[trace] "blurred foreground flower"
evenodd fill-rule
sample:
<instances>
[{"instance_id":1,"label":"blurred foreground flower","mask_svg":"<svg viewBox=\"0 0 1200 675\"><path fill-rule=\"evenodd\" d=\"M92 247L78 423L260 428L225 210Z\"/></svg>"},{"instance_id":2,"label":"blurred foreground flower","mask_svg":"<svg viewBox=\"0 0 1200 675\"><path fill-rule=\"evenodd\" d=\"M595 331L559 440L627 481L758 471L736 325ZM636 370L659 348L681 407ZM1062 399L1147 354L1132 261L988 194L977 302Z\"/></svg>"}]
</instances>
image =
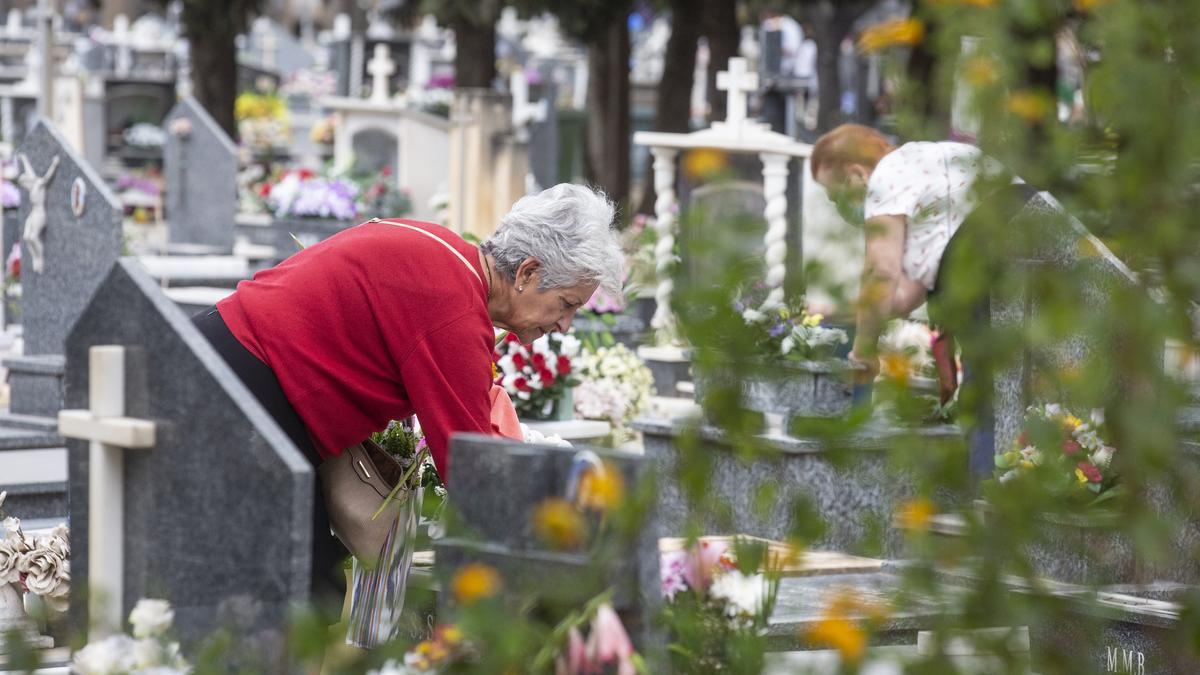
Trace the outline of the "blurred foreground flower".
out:
<instances>
[{"instance_id":1,"label":"blurred foreground flower","mask_svg":"<svg viewBox=\"0 0 1200 675\"><path fill-rule=\"evenodd\" d=\"M865 53L874 53L890 47L899 46L914 46L921 43L924 38L924 25L920 20L908 18L892 20L879 23L864 30L858 41L858 48Z\"/></svg>"},{"instance_id":2,"label":"blurred foreground flower","mask_svg":"<svg viewBox=\"0 0 1200 675\"><path fill-rule=\"evenodd\" d=\"M452 592L457 601L465 605L470 605L482 599L488 598L497 594L501 587L501 579L499 573L492 567L478 563L473 563L465 566L457 572L452 582Z\"/></svg>"},{"instance_id":3,"label":"blurred foreground flower","mask_svg":"<svg viewBox=\"0 0 1200 675\"><path fill-rule=\"evenodd\" d=\"M569 550L577 548L584 540L586 526L582 516L572 504L562 498L548 498L540 503L536 508L533 515L533 525L535 533L550 547L561 550Z\"/></svg>"},{"instance_id":4,"label":"blurred foreground flower","mask_svg":"<svg viewBox=\"0 0 1200 675\"><path fill-rule=\"evenodd\" d=\"M1006 107L1012 113L1031 123L1043 121L1052 108L1047 96L1036 92L1025 90L1012 92L1008 99Z\"/></svg>"},{"instance_id":5,"label":"blurred foreground flower","mask_svg":"<svg viewBox=\"0 0 1200 675\"><path fill-rule=\"evenodd\" d=\"M600 512L607 512L615 508L621 503L624 493L624 482L618 468L606 463L600 468L593 468L586 471L580 479L578 499L581 506Z\"/></svg>"},{"instance_id":6,"label":"blurred foreground flower","mask_svg":"<svg viewBox=\"0 0 1200 675\"><path fill-rule=\"evenodd\" d=\"M936 513L936 508L930 500L920 497L906 502L900 508L897 515L898 525L905 530L910 531L927 530L932 518Z\"/></svg>"},{"instance_id":7,"label":"blurred foreground flower","mask_svg":"<svg viewBox=\"0 0 1200 675\"><path fill-rule=\"evenodd\" d=\"M701 180L709 178L725 169L728 163L725 153L712 149L697 149L687 153L683 160L683 172L688 179Z\"/></svg>"}]
</instances>

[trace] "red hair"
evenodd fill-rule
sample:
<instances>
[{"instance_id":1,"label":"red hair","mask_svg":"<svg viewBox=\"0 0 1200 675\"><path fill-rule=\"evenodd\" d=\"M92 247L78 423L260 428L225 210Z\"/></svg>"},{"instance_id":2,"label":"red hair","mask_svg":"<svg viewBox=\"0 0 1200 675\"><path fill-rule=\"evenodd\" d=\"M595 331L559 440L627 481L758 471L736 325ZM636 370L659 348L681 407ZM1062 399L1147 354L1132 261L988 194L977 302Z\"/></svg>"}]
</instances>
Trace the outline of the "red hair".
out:
<instances>
[{"instance_id":1,"label":"red hair","mask_svg":"<svg viewBox=\"0 0 1200 675\"><path fill-rule=\"evenodd\" d=\"M860 164L873 169L882 158L894 149L892 143L881 133L873 128L858 124L842 124L820 137L815 144L810 160L811 171L814 179L821 168L832 173L836 180L844 179L846 167L851 164Z\"/></svg>"}]
</instances>

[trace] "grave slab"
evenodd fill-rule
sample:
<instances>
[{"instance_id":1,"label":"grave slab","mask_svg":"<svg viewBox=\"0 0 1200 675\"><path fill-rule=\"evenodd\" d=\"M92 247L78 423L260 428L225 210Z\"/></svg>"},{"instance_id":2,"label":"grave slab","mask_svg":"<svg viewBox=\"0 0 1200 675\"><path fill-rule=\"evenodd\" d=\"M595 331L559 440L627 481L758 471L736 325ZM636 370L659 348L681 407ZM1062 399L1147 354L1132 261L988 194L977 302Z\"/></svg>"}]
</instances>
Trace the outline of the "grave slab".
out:
<instances>
[{"instance_id":1,"label":"grave slab","mask_svg":"<svg viewBox=\"0 0 1200 675\"><path fill-rule=\"evenodd\" d=\"M223 251L232 250L237 199L237 148L225 132L196 100L188 95L175 104L163 123L167 132L164 150L164 172L167 182L168 241L172 244L194 244L210 246Z\"/></svg>"}]
</instances>

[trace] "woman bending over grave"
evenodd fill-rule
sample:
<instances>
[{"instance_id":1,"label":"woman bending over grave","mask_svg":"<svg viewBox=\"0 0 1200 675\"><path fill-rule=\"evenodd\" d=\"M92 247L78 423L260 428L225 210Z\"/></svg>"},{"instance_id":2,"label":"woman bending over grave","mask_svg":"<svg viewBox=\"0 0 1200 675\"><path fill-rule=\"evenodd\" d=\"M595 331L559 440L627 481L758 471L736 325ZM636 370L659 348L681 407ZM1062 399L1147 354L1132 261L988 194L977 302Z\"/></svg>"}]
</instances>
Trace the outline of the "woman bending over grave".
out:
<instances>
[{"instance_id":1,"label":"woman bending over grave","mask_svg":"<svg viewBox=\"0 0 1200 675\"><path fill-rule=\"evenodd\" d=\"M615 208L603 194L581 186L562 184L517 201L490 238L477 248L447 228L426 222L375 219L339 233L238 284L236 292L193 320L314 466L383 429L389 421L418 415L437 469L444 479L451 469L448 439L453 432L496 433L490 421L494 327L514 332L526 344L551 331L567 332L577 311L599 286L619 295L625 262L612 226ZM329 533L328 515L318 488L313 541L314 597L339 597L345 581L339 566L347 552Z\"/></svg>"},{"instance_id":2,"label":"woman bending over grave","mask_svg":"<svg viewBox=\"0 0 1200 675\"><path fill-rule=\"evenodd\" d=\"M887 320L906 316L928 300L930 318L940 329L934 348L942 403L954 395L958 384L951 334L957 337L963 352L964 391L975 403L977 429L971 433L971 467L974 472L991 473L994 452L989 407L991 380L984 368L972 369L987 338L989 287L995 277L997 258L988 236L1013 218L1036 193L973 145L953 142L910 142L897 147L878 131L862 125L845 123L817 140L811 159L813 178L822 185L846 221L864 226L866 244L860 291L856 307L856 332L850 360L862 366L858 376L864 385L878 374L877 342Z\"/></svg>"}]
</instances>

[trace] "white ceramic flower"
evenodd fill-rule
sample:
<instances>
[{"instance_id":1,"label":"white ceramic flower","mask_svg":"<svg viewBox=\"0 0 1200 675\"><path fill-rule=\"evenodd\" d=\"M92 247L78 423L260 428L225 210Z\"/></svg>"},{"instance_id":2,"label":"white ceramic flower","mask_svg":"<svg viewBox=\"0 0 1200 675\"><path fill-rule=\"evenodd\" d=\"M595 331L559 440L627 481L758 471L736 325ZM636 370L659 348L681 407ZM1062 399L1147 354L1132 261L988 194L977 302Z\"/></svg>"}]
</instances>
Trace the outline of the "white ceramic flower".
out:
<instances>
[{"instance_id":1,"label":"white ceramic flower","mask_svg":"<svg viewBox=\"0 0 1200 675\"><path fill-rule=\"evenodd\" d=\"M766 589L764 577L760 574L746 576L737 570L731 570L718 576L714 580L709 592L712 597L725 600L728 604L727 611L730 616L757 614L764 603L764 597Z\"/></svg>"},{"instance_id":2,"label":"white ceramic flower","mask_svg":"<svg viewBox=\"0 0 1200 675\"><path fill-rule=\"evenodd\" d=\"M174 618L174 613L167 601L159 599L148 599L142 598L130 613L129 621L133 629L133 635L138 638L155 637L161 635L170 628Z\"/></svg>"},{"instance_id":3,"label":"white ceramic flower","mask_svg":"<svg viewBox=\"0 0 1200 675\"><path fill-rule=\"evenodd\" d=\"M126 635L116 635L99 642L89 644L75 654L72 663L72 672L76 675L123 675L134 669L133 648L133 640Z\"/></svg>"},{"instance_id":4,"label":"white ceramic flower","mask_svg":"<svg viewBox=\"0 0 1200 675\"><path fill-rule=\"evenodd\" d=\"M0 508L2 508L5 501L7 497L7 491L0 491Z\"/></svg>"},{"instance_id":5,"label":"white ceramic flower","mask_svg":"<svg viewBox=\"0 0 1200 675\"><path fill-rule=\"evenodd\" d=\"M61 597L64 593L60 588L69 582L69 573L63 573L67 562L56 553L46 548L38 547L26 555L24 560L25 584L29 591L44 598Z\"/></svg>"},{"instance_id":6,"label":"white ceramic flower","mask_svg":"<svg viewBox=\"0 0 1200 675\"><path fill-rule=\"evenodd\" d=\"M29 551L28 543L21 537L9 535L0 540L0 584L14 583L19 581L24 565L24 560Z\"/></svg>"},{"instance_id":7,"label":"white ceramic flower","mask_svg":"<svg viewBox=\"0 0 1200 675\"><path fill-rule=\"evenodd\" d=\"M17 535L21 530L21 523L19 518L13 517L9 517L2 520L2 525L5 535Z\"/></svg>"}]
</instances>

